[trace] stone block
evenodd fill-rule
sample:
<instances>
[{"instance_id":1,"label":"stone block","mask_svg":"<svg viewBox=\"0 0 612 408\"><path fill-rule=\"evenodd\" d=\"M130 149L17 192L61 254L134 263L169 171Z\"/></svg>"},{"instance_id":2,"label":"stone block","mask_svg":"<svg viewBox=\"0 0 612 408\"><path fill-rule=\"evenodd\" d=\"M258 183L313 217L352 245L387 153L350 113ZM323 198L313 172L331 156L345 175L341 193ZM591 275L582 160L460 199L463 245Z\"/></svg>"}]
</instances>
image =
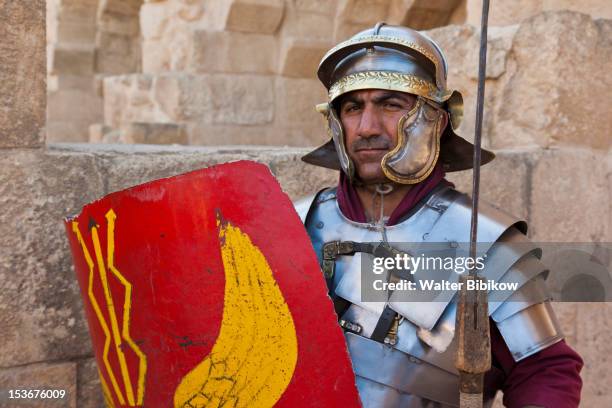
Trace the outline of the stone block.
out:
<instances>
[{"instance_id":1,"label":"stone block","mask_svg":"<svg viewBox=\"0 0 612 408\"><path fill-rule=\"evenodd\" d=\"M61 407L73 408L77 408L77 363L69 362L63 363L43 363L30 365L23 367L0 369L0 402L8 401L8 390L22 389L29 390L56 390L65 392L65 396L60 399L46 399L40 398L36 399L16 400L13 406L17 407L26 406L34 406L42 408L63 406Z\"/></svg>"},{"instance_id":2,"label":"stone block","mask_svg":"<svg viewBox=\"0 0 612 408\"><path fill-rule=\"evenodd\" d=\"M584 0L577 2L570 0L541 0L543 10L548 11L570 10L591 15L595 19L612 19L612 9L606 0Z\"/></svg>"},{"instance_id":3,"label":"stone block","mask_svg":"<svg viewBox=\"0 0 612 408\"><path fill-rule=\"evenodd\" d=\"M171 9L167 2L147 2L142 5L139 16L140 22L140 29L144 40L152 40L159 39L164 32L169 22Z\"/></svg>"},{"instance_id":4,"label":"stone block","mask_svg":"<svg viewBox=\"0 0 612 408\"><path fill-rule=\"evenodd\" d=\"M73 1L57 0L59 4L57 17L60 24L64 22L80 22L95 25L97 10L97 1L85 0L87 1Z\"/></svg>"},{"instance_id":5,"label":"stone block","mask_svg":"<svg viewBox=\"0 0 612 408\"><path fill-rule=\"evenodd\" d=\"M199 120L206 123L219 124L258 125L272 122L274 115L274 77L255 75L231 75L223 74L201 75L167 74L156 77L154 88L154 99L161 109L172 121L177 123L187 120Z\"/></svg>"},{"instance_id":6,"label":"stone block","mask_svg":"<svg viewBox=\"0 0 612 408\"><path fill-rule=\"evenodd\" d=\"M338 21L335 26L333 34L334 42L339 43L339 42L347 40L356 34L360 32L373 27L373 24L365 23L355 23L344 21Z\"/></svg>"},{"instance_id":7,"label":"stone block","mask_svg":"<svg viewBox=\"0 0 612 408\"><path fill-rule=\"evenodd\" d=\"M88 92L76 89L61 89L58 91L49 93L48 98L48 120L55 121L80 121L92 123L101 121L103 115L103 110L102 99L95 94L91 88Z\"/></svg>"},{"instance_id":8,"label":"stone block","mask_svg":"<svg viewBox=\"0 0 612 408\"><path fill-rule=\"evenodd\" d=\"M70 359L91 354L91 346L86 325L79 289L73 270L63 223L64 217L80 212L81 206L104 194L104 178L93 155L59 152L50 148L46 150L16 149L0 151L0 206L3 210L0 214L0 234L3 238L0 243L0 345L0 367L8 367L42 361ZM56 376L58 381L64 381L68 376Z\"/></svg>"},{"instance_id":9,"label":"stone block","mask_svg":"<svg viewBox=\"0 0 612 408\"><path fill-rule=\"evenodd\" d=\"M216 125L201 121L195 121L187 124L187 130L190 145L211 146L217 146L240 145L244 146L251 145L265 146L291 144L286 139L286 135L277 128L269 125L251 125L247 126L235 125Z\"/></svg>"},{"instance_id":10,"label":"stone block","mask_svg":"<svg viewBox=\"0 0 612 408\"><path fill-rule=\"evenodd\" d=\"M295 146L307 146L312 147L321 145L329 140L329 136L323 123L319 122L310 124L308 126L302 125L287 125L278 129L279 134L282 135L282 140L284 145Z\"/></svg>"},{"instance_id":11,"label":"stone block","mask_svg":"<svg viewBox=\"0 0 612 408\"><path fill-rule=\"evenodd\" d=\"M565 341L572 347L575 349L578 340L577 325L579 303L567 302L554 302L553 307L565 337Z\"/></svg>"},{"instance_id":12,"label":"stone block","mask_svg":"<svg viewBox=\"0 0 612 408\"><path fill-rule=\"evenodd\" d=\"M102 141L102 143L107 144L117 144L121 143L121 134L120 130L112 130L109 132L104 134Z\"/></svg>"},{"instance_id":13,"label":"stone block","mask_svg":"<svg viewBox=\"0 0 612 408\"><path fill-rule=\"evenodd\" d=\"M102 13L114 13L133 16L137 16L141 6L144 2L144 0L100 0L99 3L98 10Z\"/></svg>"},{"instance_id":14,"label":"stone block","mask_svg":"<svg viewBox=\"0 0 612 408\"><path fill-rule=\"evenodd\" d=\"M133 39L129 36L122 34L102 31L98 33L96 45L103 53L109 53L121 55L130 55L132 52L132 43Z\"/></svg>"},{"instance_id":15,"label":"stone block","mask_svg":"<svg viewBox=\"0 0 612 408\"><path fill-rule=\"evenodd\" d=\"M45 4L43 0L26 0L22 1L3 1L0 10L0 36L3 44L0 50L0 97L0 148L21 147L38 147L44 145L44 135L41 131L45 121L46 97L46 79Z\"/></svg>"},{"instance_id":16,"label":"stone block","mask_svg":"<svg viewBox=\"0 0 612 408\"><path fill-rule=\"evenodd\" d=\"M93 44L95 41L96 31L96 27L95 25L85 21L61 21L57 26L55 41L48 41L48 43L58 43L68 45L84 46Z\"/></svg>"},{"instance_id":17,"label":"stone block","mask_svg":"<svg viewBox=\"0 0 612 408\"><path fill-rule=\"evenodd\" d=\"M305 124L270 125L251 125L247 126L237 125L218 125L196 121L187 124L189 139L189 144L209 146L222 145L251 145L274 146L284 145L291 146L309 146L320 145L328 139L323 123Z\"/></svg>"},{"instance_id":18,"label":"stone block","mask_svg":"<svg viewBox=\"0 0 612 408\"><path fill-rule=\"evenodd\" d=\"M119 34L131 37L138 37L140 33L139 19L138 15L129 15L114 13L104 13L98 18L97 25L97 31L104 31L112 33Z\"/></svg>"},{"instance_id":19,"label":"stone block","mask_svg":"<svg viewBox=\"0 0 612 408\"><path fill-rule=\"evenodd\" d=\"M194 33L193 48L193 55L190 60L191 64L190 71L201 72L240 73L260 73L265 74L274 73L277 63L277 42L274 36L259 34L248 34L236 32L220 31L207 31L199 30Z\"/></svg>"},{"instance_id":20,"label":"stone block","mask_svg":"<svg viewBox=\"0 0 612 408\"><path fill-rule=\"evenodd\" d=\"M301 11L312 12L322 14L331 15L335 15L337 6L337 2L331 2L327 0L294 0L287 5L289 6L293 6L296 10Z\"/></svg>"},{"instance_id":21,"label":"stone block","mask_svg":"<svg viewBox=\"0 0 612 408\"><path fill-rule=\"evenodd\" d=\"M276 124L309 126L310 125L323 126L323 117L315 109L315 105L327 101L327 93L323 85L316 79L289 78L285 77L277 77L275 80L275 87L276 107L275 120Z\"/></svg>"},{"instance_id":22,"label":"stone block","mask_svg":"<svg viewBox=\"0 0 612 408\"><path fill-rule=\"evenodd\" d=\"M608 201L610 208L608 212L608 225L612 225L612 150L608 152L606 159L606 163L607 169L606 176L608 188ZM605 240L607 242L612 242L612 228L609 228L608 234Z\"/></svg>"},{"instance_id":23,"label":"stone block","mask_svg":"<svg viewBox=\"0 0 612 408\"><path fill-rule=\"evenodd\" d=\"M530 195L531 159L536 152L531 150L522 151L497 151L495 160L481 168L480 198L523 220L528 220L529 200ZM472 171L447 173L447 179L455 184L457 190L470 194L472 190Z\"/></svg>"},{"instance_id":24,"label":"stone block","mask_svg":"<svg viewBox=\"0 0 612 408\"><path fill-rule=\"evenodd\" d=\"M180 174L219 163L229 156L237 160L249 158L248 156L240 153L234 147L233 154L223 154L221 148L211 148L203 151L193 147L180 147L129 145L119 145L113 146L98 145L102 149L113 149L101 155L104 168L108 170L107 182L109 192L117 191L149 181ZM215 158L215 152L220 156Z\"/></svg>"},{"instance_id":25,"label":"stone block","mask_svg":"<svg viewBox=\"0 0 612 408\"><path fill-rule=\"evenodd\" d=\"M431 10L435 10L441 12L449 14L458 6L461 1L462 0L414 0L413 5L414 8Z\"/></svg>"},{"instance_id":26,"label":"stone block","mask_svg":"<svg viewBox=\"0 0 612 408\"><path fill-rule=\"evenodd\" d=\"M296 38L284 38L283 43L281 48L279 72L285 76L293 77L316 78L316 72L321 59L332 46L329 41L300 39Z\"/></svg>"},{"instance_id":27,"label":"stone block","mask_svg":"<svg viewBox=\"0 0 612 408\"><path fill-rule=\"evenodd\" d=\"M60 90L78 90L90 93L95 91L94 83L94 79L90 76L64 75L50 75L47 80L47 92L56 92Z\"/></svg>"},{"instance_id":28,"label":"stone block","mask_svg":"<svg viewBox=\"0 0 612 408\"><path fill-rule=\"evenodd\" d=\"M252 75L231 75L225 74L195 75L179 73L175 74L164 74L154 77L150 75L131 75L106 78L104 84L105 101L104 108L104 123L118 130L122 123L143 122L179 123L189 121L201 121L208 124L259 125L271 123L274 117L274 78L270 76Z\"/></svg>"},{"instance_id":29,"label":"stone block","mask_svg":"<svg viewBox=\"0 0 612 408\"><path fill-rule=\"evenodd\" d=\"M97 365L94 358L89 358L87 359L79 360L77 364L77 406L80 408L100 408L105 406L103 394L98 372Z\"/></svg>"},{"instance_id":30,"label":"stone block","mask_svg":"<svg viewBox=\"0 0 612 408\"><path fill-rule=\"evenodd\" d=\"M388 0L340 0L337 11L337 19L349 22L356 23L371 24L372 26L379 21L384 21L387 15L389 4Z\"/></svg>"},{"instance_id":31,"label":"stone block","mask_svg":"<svg viewBox=\"0 0 612 408\"><path fill-rule=\"evenodd\" d=\"M172 58L170 50L166 48L164 44L160 41L154 40L144 40L142 43L142 68L144 73L160 73L170 71L172 64Z\"/></svg>"},{"instance_id":32,"label":"stone block","mask_svg":"<svg viewBox=\"0 0 612 408\"><path fill-rule=\"evenodd\" d=\"M387 19L391 24L398 24L421 30L428 29L445 25L450 18L454 10L460 2L460 0L440 0L436 1L414 0L395 0L391 2Z\"/></svg>"},{"instance_id":33,"label":"stone block","mask_svg":"<svg viewBox=\"0 0 612 408\"><path fill-rule=\"evenodd\" d=\"M96 43L96 49L95 68L96 72L108 74L117 74L137 72L140 66L141 52L139 43L139 39L131 36L104 31L100 31L97 36Z\"/></svg>"},{"instance_id":34,"label":"stone block","mask_svg":"<svg viewBox=\"0 0 612 408\"><path fill-rule=\"evenodd\" d=\"M414 4L416 0L390 0L386 18L386 23L393 25L402 25L404 21L408 18L408 15Z\"/></svg>"},{"instance_id":35,"label":"stone block","mask_svg":"<svg viewBox=\"0 0 612 408\"><path fill-rule=\"evenodd\" d=\"M499 1L491 4L489 15L489 26L497 26L518 24L542 12L549 11L556 11L569 10L577 12L589 14L592 18L612 19L612 10L606 0L584 0L577 2L570 0L517 0L513 1ZM482 7L482 0L466 0L466 16L465 23L470 24L475 26L479 26Z\"/></svg>"},{"instance_id":36,"label":"stone block","mask_svg":"<svg viewBox=\"0 0 612 408\"><path fill-rule=\"evenodd\" d=\"M54 74L89 76L93 75L94 69L94 50L93 45L78 46L74 45L70 46L58 45L54 46L53 53L54 53L51 73Z\"/></svg>"},{"instance_id":37,"label":"stone block","mask_svg":"<svg viewBox=\"0 0 612 408\"><path fill-rule=\"evenodd\" d=\"M334 15L331 13L326 13L303 11L295 7L288 7L286 11L280 31L280 38L316 39L323 41L329 41L332 37L335 24Z\"/></svg>"},{"instance_id":38,"label":"stone block","mask_svg":"<svg viewBox=\"0 0 612 408\"><path fill-rule=\"evenodd\" d=\"M106 134L110 133L114 129L101 123L97 123L89 126L89 134L88 132L89 137L88 139L89 143L102 143L104 139Z\"/></svg>"},{"instance_id":39,"label":"stone block","mask_svg":"<svg viewBox=\"0 0 612 408\"><path fill-rule=\"evenodd\" d=\"M612 77L608 74L607 64L612 58L612 44L609 40L612 30L612 20L593 20L587 15L570 12L547 12L539 15L522 23L513 39L512 48L512 75L504 75L504 82L494 110L495 125L491 130L492 147L499 148L518 145L507 135L519 135L518 143L525 145L531 144L545 147L561 145L583 145L607 151L610 147L612 140L609 136L609 130L612 126L612 116L603 114L602 107L612 105L612 94L605 92L595 95L596 89L607 89L612 87Z\"/></svg>"},{"instance_id":40,"label":"stone block","mask_svg":"<svg viewBox=\"0 0 612 408\"><path fill-rule=\"evenodd\" d=\"M427 32L440 46L446 55L449 69L448 80L448 88L458 90L463 94L464 102L464 118L457 132L469 140L473 140L475 121L475 114L478 68L479 33L473 26L462 25L464 26L449 26L431 30ZM497 103L504 103L499 100L500 96L501 79L506 73L509 63L512 40L516 31L516 26L500 28L490 27L488 37L487 67L485 101L486 108L483 124L483 147L491 147L490 136L495 126L493 110ZM515 133L504 136L510 141L509 146L526 146L517 141L521 136Z\"/></svg>"},{"instance_id":41,"label":"stone block","mask_svg":"<svg viewBox=\"0 0 612 408\"><path fill-rule=\"evenodd\" d=\"M498 2L492 7L490 7L489 18L489 24L492 26L499 26L517 24L528 18L541 12L542 10L542 0L520 0L518 1L504 1ZM466 0L466 23L475 26L480 26L482 7L482 0Z\"/></svg>"},{"instance_id":42,"label":"stone block","mask_svg":"<svg viewBox=\"0 0 612 408\"><path fill-rule=\"evenodd\" d=\"M404 22L405 25L418 30L423 30L430 29L435 27L444 26L449 17L450 12L428 9L430 8L415 8L410 10L410 12Z\"/></svg>"},{"instance_id":43,"label":"stone block","mask_svg":"<svg viewBox=\"0 0 612 408\"><path fill-rule=\"evenodd\" d=\"M206 4L202 1L189 1L176 5L179 7L175 14L182 20L181 23L198 23L203 21L202 17L205 15L205 9L208 10L207 6L211 3Z\"/></svg>"},{"instance_id":44,"label":"stone block","mask_svg":"<svg viewBox=\"0 0 612 408\"><path fill-rule=\"evenodd\" d=\"M593 89L610 86L610 78L605 72L606 61L612 58L612 44L604 39L612 34L612 23L608 20L593 20L586 15L569 12L543 13L524 22L520 26L492 27L489 32L489 46L487 67L486 102L484 129L485 143L494 149L535 146L547 147L558 146L583 145L607 151L612 141L607 130L612 126L611 117L601 114L601 107L612 103L612 96L606 93L593 99ZM473 132L477 69L478 31L470 26L451 26L427 32L441 45L447 56L449 64L449 87L459 89L464 94L465 120L458 133L470 136Z\"/></svg>"},{"instance_id":45,"label":"stone block","mask_svg":"<svg viewBox=\"0 0 612 408\"><path fill-rule=\"evenodd\" d=\"M118 128L122 122L124 113L127 108L128 99L128 95L131 85L130 76L109 76L104 78L103 83L103 98L104 102L103 106L104 112L104 124L114 128Z\"/></svg>"},{"instance_id":46,"label":"stone block","mask_svg":"<svg viewBox=\"0 0 612 408\"><path fill-rule=\"evenodd\" d=\"M117 129L124 123L133 122L171 122L170 118L167 117L158 106L153 97L153 76L145 74L132 74L134 75L114 76L109 76L104 79L104 123L112 128Z\"/></svg>"},{"instance_id":47,"label":"stone block","mask_svg":"<svg viewBox=\"0 0 612 408\"><path fill-rule=\"evenodd\" d=\"M449 16L449 20L447 22L448 25L461 25L466 23L467 15L467 9L465 0L461 0Z\"/></svg>"},{"instance_id":48,"label":"stone block","mask_svg":"<svg viewBox=\"0 0 612 408\"><path fill-rule=\"evenodd\" d=\"M220 163L239 160L253 160L268 165L279 181L284 191L294 200L303 196L314 193L322 188L337 183L338 173L306 164L300 160L301 156L307 153L310 149L250 146L246 147L170 147L125 145L111 146L95 145L100 146L99 155L105 169L108 169L108 191L117 191L141 183L190 171Z\"/></svg>"},{"instance_id":49,"label":"stone block","mask_svg":"<svg viewBox=\"0 0 612 408\"><path fill-rule=\"evenodd\" d=\"M293 154L281 154L269 161L268 165L286 193L294 200L313 194L324 188L337 185L339 175L338 171L331 170L306 164L300 158L312 149L295 149Z\"/></svg>"},{"instance_id":50,"label":"stone block","mask_svg":"<svg viewBox=\"0 0 612 408\"><path fill-rule=\"evenodd\" d=\"M180 124L164 123L127 123L122 126L120 130L120 140L124 143L155 144L188 144L187 134L185 126Z\"/></svg>"},{"instance_id":51,"label":"stone block","mask_svg":"<svg viewBox=\"0 0 612 408\"><path fill-rule=\"evenodd\" d=\"M225 22L224 29L231 31L238 31L254 33L272 34L276 31L280 24L283 16L284 4L284 0L228 0L227 3L228 10Z\"/></svg>"},{"instance_id":52,"label":"stone block","mask_svg":"<svg viewBox=\"0 0 612 408\"><path fill-rule=\"evenodd\" d=\"M609 189L606 178L607 168L606 155L595 150L574 148L559 148L557 149L543 150L534 157L529 197L530 209L531 235L534 240L565 242L593 242L602 241L609 237L611 226L602 220L607 220L610 212Z\"/></svg>"},{"instance_id":53,"label":"stone block","mask_svg":"<svg viewBox=\"0 0 612 408\"><path fill-rule=\"evenodd\" d=\"M153 92L153 99L163 112L170 118L172 122L181 122L187 120L192 120L205 114L209 116L208 121L212 121L212 111L208 110L213 105L211 92L205 81L196 83L195 76L184 74L164 74L155 78Z\"/></svg>"},{"instance_id":54,"label":"stone block","mask_svg":"<svg viewBox=\"0 0 612 408\"><path fill-rule=\"evenodd\" d=\"M612 325L612 303L580 303L578 307L577 324L577 336L576 349L586 363L582 373L583 385L581 406L590 407L599 407L606 406L612 398L612 384L609 377L610 373L609 367L612 362L612 344L609 340L609 332Z\"/></svg>"},{"instance_id":55,"label":"stone block","mask_svg":"<svg viewBox=\"0 0 612 408\"><path fill-rule=\"evenodd\" d=\"M47 142L68 142L73 143L88 142L88 130L90 122L86 122L73 120L67 121L52 121L48 120L45 129Z\"/></svg>"}]
</instances>

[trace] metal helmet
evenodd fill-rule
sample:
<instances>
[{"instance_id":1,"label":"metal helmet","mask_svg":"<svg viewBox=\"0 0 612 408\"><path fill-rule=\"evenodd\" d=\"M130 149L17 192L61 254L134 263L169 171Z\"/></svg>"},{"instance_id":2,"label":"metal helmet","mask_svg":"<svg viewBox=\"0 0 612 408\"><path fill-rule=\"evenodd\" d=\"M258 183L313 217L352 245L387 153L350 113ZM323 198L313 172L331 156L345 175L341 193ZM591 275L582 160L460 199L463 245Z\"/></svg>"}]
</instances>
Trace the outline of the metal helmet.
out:
<instances>
[{"instance_id":1,"label":"metal helmet","mask_svg":"<svg viewBox=\"0 0 612 408\"><path fill-rule=\"evenodd\" d=\"M354 180L354 166L347 152L344 140L344 132L334 103L341 96L349 92L366 89L382 89L409 93L417 96L417 104L398 122L398 141L396 146L382 158L381 165L386 176L393 181L405 184L414 184L422 181L430 174L439 159L446 172L465 170L473 166L473 145L456 134L455 130L461 122L463 114L463 100L460 92L447 89L447 65L445 57L438 45L423 33L404 27L378 23L375 27L363 31L329 50L321 60L318 70L318 77L328 90L328 102L317 106L317 110L325 116L330 140L302 158L307 163L344 171L350 180ZM494 154L483 149L481 163L486 164L494 158ZM441 137L440 128L446 111L450 116L449 124Z\"/></svg>"}]
</instances>

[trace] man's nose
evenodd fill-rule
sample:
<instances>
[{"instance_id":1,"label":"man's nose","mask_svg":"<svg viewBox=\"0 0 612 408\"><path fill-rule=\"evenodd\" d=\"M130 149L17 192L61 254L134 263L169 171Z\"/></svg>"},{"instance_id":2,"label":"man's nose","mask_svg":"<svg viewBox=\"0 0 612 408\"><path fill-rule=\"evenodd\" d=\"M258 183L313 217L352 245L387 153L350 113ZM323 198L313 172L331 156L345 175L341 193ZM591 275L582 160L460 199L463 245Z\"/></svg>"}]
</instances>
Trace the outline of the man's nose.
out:
<instances>
[{"instance_id":1,"label":"man's nose","mask_svg":"<svg viewBox=\"0 0 612 408\"><path fill-rule=\"evenodd\" d=\"M378 136L380 136L382 132L382 125L380 115L373 106L366 106L363 110L360 119L359 126L357 130L357 135L363 138L368 138Z\"/></svg>"}]
</instances>

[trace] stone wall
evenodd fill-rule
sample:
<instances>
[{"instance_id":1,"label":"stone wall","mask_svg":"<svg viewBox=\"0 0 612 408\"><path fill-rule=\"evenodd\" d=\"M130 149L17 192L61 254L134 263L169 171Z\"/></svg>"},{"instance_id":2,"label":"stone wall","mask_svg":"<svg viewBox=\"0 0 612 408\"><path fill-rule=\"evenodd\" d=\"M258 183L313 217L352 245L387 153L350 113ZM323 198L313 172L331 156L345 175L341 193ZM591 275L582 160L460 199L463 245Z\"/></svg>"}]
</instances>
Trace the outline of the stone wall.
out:
<instances>
[{"instance_id":1,"label":"stone wall","mask_svg":"<svg viewBox=\"0 0 612 408\"><path fill-rule=\"evenodd\" d=\"M612 19L612 8L608 0L581 0L579 1L571 0L490 0L489 24L493 26L503 26L517 24L527 19L543 12L568 10L588 14L595 19L601 18L608 19ZM482 0L463 0L461 5L455 14L460 14L465 18L464 22L472 25L479 26L481 17Z\"/></svg>"},{"instance_id":2,"label":"stone wall","mask_svg":"<svg viewBox=\"0 0 612 408\"><path fill-rule=\"evenodd\" d=\"M52 141L133 142L132 127L138 127L142 140L148 143L214 145L219 143L305 146L317 143L324 137L313 105L325 100L325 92L314 76L320 58L334 43L382 20L425 29L446 24L460 1L386 0L194 0L130 1L108 0L49 0L50 54L50 73L48 138ZM104 77L125 73L124 77Z\"/></svg>"},{"instance_id":3,"label":"stone wall","mask_svg":"<svg viewBox=\"0 0 612 408\"><path fill-rule=\"evenodd\" d=\"M605 151L609 150L612 139L609 132L612 125L612 116L605 114L605 107L612 104L612 95L606 92L598 93L596 89L606 89L612 85L612 79L605 68L612 57L612 19L592 19L589 15L566 11L541 13L514 26L489 28L486 92L486 109L483 135L485 144L493 149L530 146L546 148L554 146L583 146ZM458 132L467 137L473 134L478 58L479 31L470 25L442 27L428 32L438 42L447 55L449 67L449 86L462 91L465 101L465 120Z\"/></svg>"},{"instance_id":4,"label":"stone wall","mask_svg":"<svg viewBox=\"0 0 612 408\"><path fill-rule=\"evenodd\" d=\"M48 139L54 141L86 142L89 138L90 125L102 122L103 116L102 81L105 76L135 72L139 72L141 62L140 31L138 15L143 0L47 0L48 105L46 130Z\"/></svg>"},{"instance_id":5,"label":"stone wall","mask_svg":"<svg viewBox=\"0 0 612 408\"><path fill-rule=\"evenodd\" d=\"M135 142L208 145L225 144L247 144L305 146L320 143L325 137L313 105L325 99L325 92L314 76L318 60L331 45L380 20L426 29L450 23L479 25L481 0L426 1L416 0L347 0L328 2L317 0L171 0L151 1L49 0L49 107L48 136L51 141ZM548 133L549 124L570 121L583 128L591 123L597 101L590 96L592 84L606 85L605 62L610 54L606 18L612 18L612 7L599 0L575 3L562 0L499 1L491 5L490 29L489 100L529 103L530 109L518 116L503 102L490 117L491 138L498 138L491 146L513 145L506 135L513 132L520 145L533 142L541 145L575 137L585 129L557 128ZM451 62L451 84L465 92L468 119L472 119L478 33L467 25L458 30L447 27L430 32L441 43ZM577 14L559 18L561 9L589 13L592 19ZM552 118L555 105L562 104L562 113ZM570 78L592 76L592 81L575 81ZM565 101L574 97L580 99L572 106ZM135 140L131 132L136 126L140 135ZM573 46L577 53L560 52ZM606 149L606 141L593 142ZM605 121L600 121L602 130L607 128ZM470 134L470 128L463 127L464 134ZM576 35L584 29L588 35Z\"/></svg>"},{"instance_id":6,"label":"stone wall","mask_svg":"<svg viewBox=\"0 0 612 408\"><path fill-rule=\"evenodd\" d=\"M331 42L314 52L311 48L307 55L295 54L282 61L285 41L293 45L295 38L230 31L189 30L192 39L181 41L184 52L177 51L176 35L166 35L163 30L171 30L174 26L186 28L160 11L170 7L171 1L146 4L141 11L141 22L157 17L156 31L143 30L146 61L147 35L154 39L156 54L153 60L163 65L152 68L145 63L145 73L106 78L104 85L106 130L115 129L113 141L130 141L124 128L132 123L148 123L152 133L161 124L171 123L184 130L173 142L205 145L226 144L270 144L311 145L321 143L326 137L313 105L325 99L324 89L314 77L316 64ZM611 142L606 131L611 125L609 116L601 115L601 107L612 102L609 94L593 98L593 89L611 85L606 67L612 53L610 34L612 20L594 19L584 14L562 11L539 14L516 25L490 27L487 78L487 114L485 126L485 145L494 148L535 145L545 147L561 144L584 145L606 150ZM468 136L473 133L479 31L470 25L451 25L427 32L442 45L450 63L449 84L464 93L466 118L459 132ZM335 37L343 20L330 18L328 38ZM288 8L279 30L282 34L293 12L305 14L304 10ZM313 38L310 44L320 44L324 37ZM297 62L295 69L289 67L289 61ZM309 21L301 16L298 21Z\"/></svg>"}]
</instances>

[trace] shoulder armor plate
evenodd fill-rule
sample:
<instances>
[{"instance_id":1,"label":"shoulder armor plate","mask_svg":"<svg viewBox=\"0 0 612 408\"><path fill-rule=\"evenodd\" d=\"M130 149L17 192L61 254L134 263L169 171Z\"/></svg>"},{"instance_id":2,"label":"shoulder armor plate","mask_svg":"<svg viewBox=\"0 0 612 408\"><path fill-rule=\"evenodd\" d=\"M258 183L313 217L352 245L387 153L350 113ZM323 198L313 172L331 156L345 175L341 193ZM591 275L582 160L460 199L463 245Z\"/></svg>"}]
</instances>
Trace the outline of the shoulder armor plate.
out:
<instances>
[{"instance_id":1,"label":"shoulder armor plate","mask_svg":"<svg viewBox=\"0 0 612 408\"><path fill-rule=\"evenodd\" d=\"M303 197L293 202L294 208L298 214L302 222L305 223L308 215L315 202L320 203L322 198L329 199L330 193L334 193L332 198L335 198L335 188L329 188L319 191L318 193Z\"/></svg>"}]
</instances>

